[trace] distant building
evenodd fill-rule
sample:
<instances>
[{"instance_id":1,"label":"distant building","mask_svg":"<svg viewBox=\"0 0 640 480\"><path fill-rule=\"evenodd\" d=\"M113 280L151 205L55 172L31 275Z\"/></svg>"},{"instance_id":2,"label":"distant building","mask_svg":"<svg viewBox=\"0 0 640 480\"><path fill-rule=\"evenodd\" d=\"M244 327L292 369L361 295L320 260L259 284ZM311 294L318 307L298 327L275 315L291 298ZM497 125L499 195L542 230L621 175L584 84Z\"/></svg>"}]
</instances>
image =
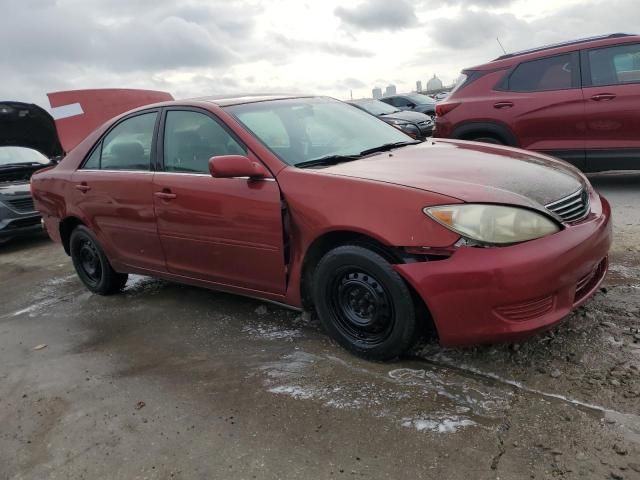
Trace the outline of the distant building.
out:
<instances>
[{"instance_id":1,"label":"distant building","mask_svg":"<svg viewBox=\"0 0 640 480\"><path fill-rule=\"evenodd\" d=\"M421 92L422 90L422 83L419 79L416 83L416 92Z\"/></svg>"},{"instance_id":2,"label":"distant building","mask_svg":"<svg viewBox=\"0 0 640 480\"><path fill-rule=\"evenodd\" d=\"M381 88L377 87L374 87L372 91L372 98L377 99L381 98L382 96L382 92Z\"/></svg>"},{"instance_id":3,"label":"distant building","mask_svg":"<svg viewBox=\"0 0 640 480\"><path fill-rule=\"evenodd\" d=\"M434 75L427 83L427 91L429 92L442 89L443 87L443 83L434 73Z\"/></svg>"},{"instance_id":4,"label":"distant building","mask_svg":"<svg viewBox=\"0 0 640 480\"><path fill-rule=\"evenodd\" d=\"M396 86L392 84L391 84L387 86L385 90L385 96L387 96L396 95L397 91L396 90Z\"/></svg>"}]
</instances>

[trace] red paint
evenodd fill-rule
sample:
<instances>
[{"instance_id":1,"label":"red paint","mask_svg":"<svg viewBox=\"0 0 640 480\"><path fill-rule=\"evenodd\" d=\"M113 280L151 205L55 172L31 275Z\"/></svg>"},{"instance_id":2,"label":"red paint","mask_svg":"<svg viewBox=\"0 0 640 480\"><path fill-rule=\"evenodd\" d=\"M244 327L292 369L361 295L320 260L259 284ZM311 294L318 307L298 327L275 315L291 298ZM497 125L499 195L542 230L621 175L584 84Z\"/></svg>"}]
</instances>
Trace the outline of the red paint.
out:
<instances>
[{"instance_id":1,"label":"red paint","mask_svg":"<svg viewBox=\"0 0 640 480\"><path fill-rule=\"evenodd\" d=\"M443 138L470 139L492 137L504 144L541 152L547 152L570 161L585 171L594 171L624 168L638 168L640 116L640 72L634 70L626 73L635 75L635 83L617 84L597 87L591 86L592 79L587 60L591 50L607 47L640 44L640 35L600 39L513 56L466 69L472 79L437 105L434 137ZM504 83L515 69L525 63L571 53L575 55L571 68L575 69L573 88L523 92L511 91ZM544 85L544 76L538 85ZM550 70L548 74L558 74Z\"/></svg>"},{"instance_id":2,"label":"red paint","mask_svg":"<svg viewBox=\"0 0 640 480\"><path fill-rule=\"evenodd\" d=\"M526 177L531 184L540 167L546 172L547 183L579 185L582 177L562 162L513 149L461 142L430 142L323 169L301 169L285 165L217 104L207 101L183 101L163 105L197 107L210 111L240 138L250 152L242 165L260 168L266 178L214 178L210 175L166 172L114 172L77 170L91 148L115 119L102 126L81 143L54 169L37 173L32 179L35 201L44 218L51 238L60 242L60 222L73 216L93 230L116 270L147 274L197 285L278 301L297 307L301 306L301 272L309 247L325 234L347 231L365 235L391 248L445 252L444 260L399 264L395 268L424 300L431 311L443 343L456 344L503 340L548 327L567 315L574 306L575 287L606 256L611 240L609 205L590 189L593 210L586 220L549 237L505 248L478 248L454 247L460 237L425 216L422 207L468 201L508 203L534 208L532 200L513 193L514 185L503 172L509 168L513 177ZM503 307L517 310L522 302L537 308L549 294L554 297L552 310L528 322L507 322L494 312ZM238 169L240 157L222 157L222 171L249 174ZM600 278L590 282L587 296L599 286ZM530 196L546 194L543 185ZM288 209L283 220L282 205Z\"/></svg>"},{"instance_id":3,"label":"red paint","mask_svg":"<svg viewBox=\"0 0 640 480\"><path fill-rule=\"evenodd\" d=\"M146 90L122 89L102 89L98 90L82 90L55 92L47 94L51 107L54 108L79 103L84 113L76 116L56 120L56 126L64 151L69 152L99 126L116 116L129 110L145 105L172 100L172 95L166 92Z\"/></svg>"}]
</instances>

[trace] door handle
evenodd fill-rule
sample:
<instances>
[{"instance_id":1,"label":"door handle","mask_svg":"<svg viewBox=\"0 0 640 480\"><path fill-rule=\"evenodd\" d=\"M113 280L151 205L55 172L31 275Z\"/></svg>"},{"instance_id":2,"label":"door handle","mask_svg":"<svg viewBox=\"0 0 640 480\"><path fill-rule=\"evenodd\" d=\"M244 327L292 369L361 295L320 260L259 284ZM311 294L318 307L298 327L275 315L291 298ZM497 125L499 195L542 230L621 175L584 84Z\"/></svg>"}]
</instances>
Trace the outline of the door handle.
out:
<instances>
[{"instance_id":1,"label":"door handle","mask_svg":"<svg viewBox=\"0 0 640 480\"><path fill-rule=\"evenodd\" d=\"M495 109L501 109L510 108L514 106L514 103L509 101L501 101L503 102L498 102L493 105Z\"/></svg>"},{"instance_id":2,"label":"door handle","mask_svg":"<svg viewBox=\"0 0 640 480\"><path fill-rule=\"evenodd\" d=\"M162 190L164 191L156 192L154 194L155 196L163 200L169 200L177 198L177 195L173 193L172 194L170 190L167 189Z\"/></svg>"},{"instance_id":3,"label":"door handle","mask_svg":"<svg viewBox=\"0 0 640 480\"><path fill-rule=\"evenodd\" d=\"M601 94L597 94L592 96L591 99L595 101L608 101L612 100L616 98L616 94L607 93L603 93Z\"/></svg>"},{"instance_id":4,"label":"door handle","mask_svg":"<svg viewBox=\"0 0 640 480\"><path fill-rule=\"evenodd\" d=\"M85 183L81 183L83 184L75 185L75 187L76 189L84 193L85 193L90 190L92 188Z\"/></svg>"}]
</instances>

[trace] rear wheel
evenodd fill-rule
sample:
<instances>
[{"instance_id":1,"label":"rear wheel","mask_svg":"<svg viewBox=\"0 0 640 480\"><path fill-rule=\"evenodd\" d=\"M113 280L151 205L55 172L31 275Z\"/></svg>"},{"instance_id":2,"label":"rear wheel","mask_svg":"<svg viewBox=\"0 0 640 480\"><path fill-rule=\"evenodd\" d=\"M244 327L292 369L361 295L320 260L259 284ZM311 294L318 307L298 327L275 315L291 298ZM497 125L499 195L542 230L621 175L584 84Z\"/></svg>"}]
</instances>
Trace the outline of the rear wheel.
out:
<instances>
[{"instance_id":1,"label":"rear wheel","mask_svg":"<svg viewBox=\"0 0 640 480\"><path fill-rule=\"evenodd\" d=\"M366 358L376 360L387 360L397 357L411 347L416 338L416 312L410 290L389 262L377 253L361 246L349 245L335 248L326 254L317 265L314 277L314 300L320 321L332 338L352 352Z\"/></svg>"},{"instance_id":2,"label":"rear wheel","mask_svg":"<svg viewBox=\"0 0 640 480\"><path fill-rule=\"evenodd\" d=\"M104 252L98 243L93 233L87 228L83 226L78 226L73 231L70 238L70 252L74 267L79 277L87 288L94 293L102 295L109 295L120 291L126 283L128 275L116 272L111 266Z\"/></svg>"}]
</instances>

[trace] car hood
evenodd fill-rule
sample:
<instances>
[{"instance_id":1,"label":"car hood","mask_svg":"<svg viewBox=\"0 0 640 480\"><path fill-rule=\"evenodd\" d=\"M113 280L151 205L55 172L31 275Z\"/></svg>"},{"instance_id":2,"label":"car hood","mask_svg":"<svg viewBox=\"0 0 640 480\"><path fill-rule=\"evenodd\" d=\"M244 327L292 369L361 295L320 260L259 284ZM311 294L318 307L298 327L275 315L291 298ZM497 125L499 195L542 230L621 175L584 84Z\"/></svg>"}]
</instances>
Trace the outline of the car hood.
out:
<instances>
[{"instance_id":1,"label":"car hood","mask_svg":"<svg viewBox=\"0 0 640 480\"><path fill-rule=\"evenodd\" d=\"M63 152L52 116L43 109L37 105L19 102L6 101L0 103L0 146L14 146L30 148L38 151L47 157L51 158L61 156Z\"/></svg>"},{"instance_id":2,"label":"car hood","mask_svg":"<svg viewBox=\"0 0 640 480\"><path fill-rule=\"evenodd\" d=\"M393 120L397 119L417 123L425 121L431 121L431 118L427 114L411 111L400 111L385 115L381 115L380 117L386 120L390 119Z\"/></svg>"},{"instance_id":3,"label":"car hood","mask_svg":"<svg viewBox=\"0 0 640 480\"><path fill-rule=\"evenodd\" d=\"M468 202L511 204L541 209L546 205L575 192L585 185L585 179L575 168L564 162L553 158L518 149L464 141L441 140L425 142L414 146L409 146L346 163L339 164L323 169L325 173L359 178L405 186L434 192Z\"/></svg>"}]
</instances>

